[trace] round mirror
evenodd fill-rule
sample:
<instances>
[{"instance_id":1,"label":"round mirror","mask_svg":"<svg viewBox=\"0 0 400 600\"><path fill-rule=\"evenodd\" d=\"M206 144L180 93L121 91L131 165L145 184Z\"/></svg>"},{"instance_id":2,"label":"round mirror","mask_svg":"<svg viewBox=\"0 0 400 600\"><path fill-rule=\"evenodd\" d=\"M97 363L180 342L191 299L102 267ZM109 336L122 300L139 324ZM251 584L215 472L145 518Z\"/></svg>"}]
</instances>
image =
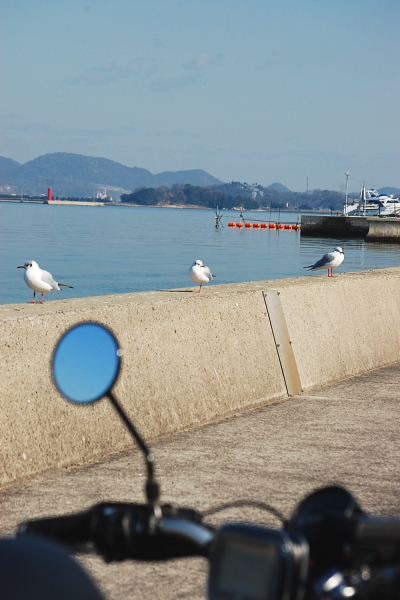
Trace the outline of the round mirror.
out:
<instances>
[{"instance_id":1,"label":"round mirror","mask_svg":"<svg viewBox=\"0 0 400 600\"><path fill-rule=\"evenodd\" d=\"M121 352L117 341L113 334L106 328L96 323L82 323L72 328L61 338L56 347L53 356L52 365L53 379L58 390L67 400L77 403L92 403L106 395L113 385L117 378L120 366L120 356Z\"/></svg>"}]
</instances>

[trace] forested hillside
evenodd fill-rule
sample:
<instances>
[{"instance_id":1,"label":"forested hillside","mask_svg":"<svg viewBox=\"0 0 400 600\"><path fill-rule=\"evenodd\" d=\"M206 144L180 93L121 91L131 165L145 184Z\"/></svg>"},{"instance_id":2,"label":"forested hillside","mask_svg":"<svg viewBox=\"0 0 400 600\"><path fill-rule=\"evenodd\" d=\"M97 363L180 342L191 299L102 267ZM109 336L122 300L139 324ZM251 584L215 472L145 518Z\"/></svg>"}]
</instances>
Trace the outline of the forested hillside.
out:
<instances>
[{"instance_id":1,"label":"forested hillside","mask_svg":"<svg viewBox=\"0 0 400 600\"><path fill-rule=\"evenodd\" d=\"M170 188L163 186L156 188L140 188L129 194L122 194L121 202L139 205L156 206L183 205L200 206L210 208L218 206L229 209L236 207L242 207L247 210L262 208L289 208L293 209L298 208L303 210L320 208L338 211L343 209L344 196L338 192L324 191L317 190L311 193L305 194L271 188L254 187L235 183L219 186L205 187L175 184Z\"/></svg>"},{"instance_id":2,"label":"forested hillside","mask_svg":"<svg viewBox=\"0 0 400 600\"><path fill-rule=\"evenodd\" d=\"M163 186L156 189L152 188L144 188L137 190L131 194L125 194L121 196L121 202L147 206L151 205L162 206L180 205L197 206L208 208L215 208L217 205L229 209L240 206L244 206L247 210L259 208L259 203L252 199L244 196L232 196L206 187L194 186L187 184L183 185L175 184L170 188Z\"/></svg>"}]
</instances>

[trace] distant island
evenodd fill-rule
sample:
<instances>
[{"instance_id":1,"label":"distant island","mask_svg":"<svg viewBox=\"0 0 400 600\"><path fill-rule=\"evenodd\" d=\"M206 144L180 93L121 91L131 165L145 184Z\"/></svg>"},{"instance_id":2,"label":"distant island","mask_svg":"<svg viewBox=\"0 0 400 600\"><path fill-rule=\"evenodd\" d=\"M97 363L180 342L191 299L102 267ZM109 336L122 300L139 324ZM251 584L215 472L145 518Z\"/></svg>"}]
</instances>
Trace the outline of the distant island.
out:
<instances>
[{"instance_id":1,"label":"distant island","mask_svg":"<svg viewBox=\"0 0 400 600\"><path fill-rule=\"evenodd\" d=\"M343 210L344 194L336 191L324 190L315 190L308 192L293 192L281 183L276 182L266 187L256 183L236 182L224 183L210 174L200 169L173 172L167 171L155 175L146 169L137 167L128 167L108 159L60 152L43 155L22 165L9 158L0 157L0 197L19 197L27 199L42 198L47 197L47 188L51 187L55 198L82 201L120 202L126 205L153 206L196 206L206 208L222 207L227 209L241 207L247 210L262 209L284 209L315 210L322 209L334 211ZM400 190L393 188L381 188L379 192L398 195ZM352 198L358 194L349 194Z\"/></svg>"},{"instance_id":2,"label":"distant island","mask_svg":"<svg viewBox=\"0 0 400 600\"><path fill-rule=\"evenodd\" d=\"M232 182L227 184L202 187L189 185L175 184L170 188L163 186L156 188L141 188L129 194L121 194L121 203L146 206L195 206L207 208L213 208L218 207L227 209L240 208L247 210L268 209L290 209L311 210L317 208L333 210L343 210L344 196L338 192L322 191L316 191L306 194L292 192L280 184L274 184L269 187L265 188L257 184L250 185L246 183Z\"/></svg>"}]
</instances>

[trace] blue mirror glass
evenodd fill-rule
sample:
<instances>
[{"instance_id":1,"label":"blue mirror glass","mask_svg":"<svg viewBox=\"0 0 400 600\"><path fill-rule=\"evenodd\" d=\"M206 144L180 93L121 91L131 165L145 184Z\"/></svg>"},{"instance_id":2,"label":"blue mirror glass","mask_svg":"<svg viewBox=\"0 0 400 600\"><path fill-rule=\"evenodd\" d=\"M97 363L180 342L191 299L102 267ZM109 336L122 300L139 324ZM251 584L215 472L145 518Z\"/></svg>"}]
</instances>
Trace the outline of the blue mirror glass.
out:
<instances>
[{"instance_id":1,"label":"blue mirror glass","mask_svg":"<svg viewBox=\"0 0 400 600\"><path fill-rule=\"evenodd\" d=\"M70 329L59 341L54 352L52 364L53 379L58 390L67 400L77 403L92 403L106 395L116 381L120 366L120 351L118 343L115 337L107 328L95 323L82 323Z\"/></svg>"}]
</instances>

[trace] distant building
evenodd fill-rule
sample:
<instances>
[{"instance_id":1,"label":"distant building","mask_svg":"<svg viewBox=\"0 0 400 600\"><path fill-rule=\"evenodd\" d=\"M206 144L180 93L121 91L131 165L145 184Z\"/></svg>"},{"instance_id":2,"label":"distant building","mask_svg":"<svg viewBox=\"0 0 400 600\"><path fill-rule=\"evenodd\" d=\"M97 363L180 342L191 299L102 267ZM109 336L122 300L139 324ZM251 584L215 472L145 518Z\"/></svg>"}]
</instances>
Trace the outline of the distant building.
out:
<instances>
[{"instance_id":1,"label":"distant building","mask_svg":"<svg viewBox=\"0 0 400 600\"><path fill-rule=\"evenodd\" d=\"M106 202L112 202L113 200L113 198L111 196L107 195L106 189L103 190L105 191L98 192L96 198L99 200Z\"/></svg>"}]
</instances>

